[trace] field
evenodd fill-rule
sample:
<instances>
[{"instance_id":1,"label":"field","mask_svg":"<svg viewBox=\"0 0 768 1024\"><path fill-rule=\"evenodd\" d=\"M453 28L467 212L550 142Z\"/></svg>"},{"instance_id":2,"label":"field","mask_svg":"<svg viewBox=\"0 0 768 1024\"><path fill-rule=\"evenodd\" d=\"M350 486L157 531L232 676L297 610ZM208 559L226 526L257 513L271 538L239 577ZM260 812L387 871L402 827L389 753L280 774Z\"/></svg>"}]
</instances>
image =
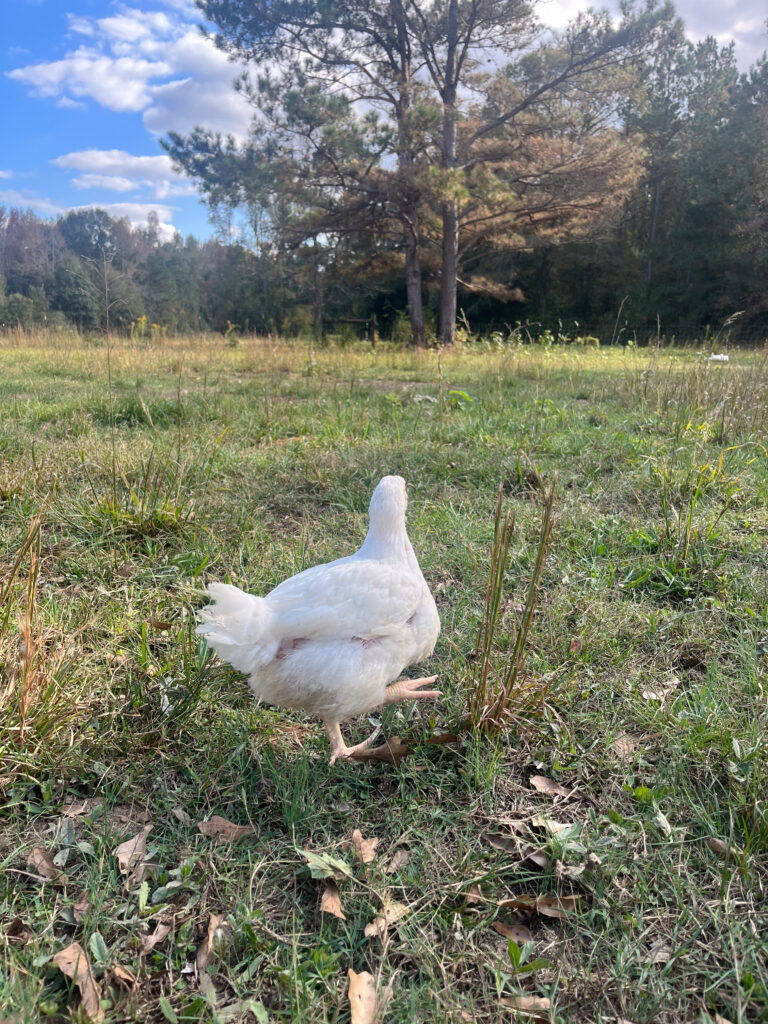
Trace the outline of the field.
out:
<instances>
[{"instance_id":1,"label":"field","mask_svg":"<svg viewBox=\"0 0 768 1024\"><path fill-rule=\"evenodd\" d=\"M349 1022L348 969L374 975L384 1021L450 1024L522 1020L658 1024L768 1021L768 843L766 705L768 647L768 352L732 352L728 364L708 361L709 350L483 347L420 352L201 338L157 342L15 335L0 339L0 848L0 1020ZM415 674L437 673L445 696L439 702L385 709L382 730L413 748L401 762L328 763L328 742L319 722L255 704L241 676L209 655L192 631L208 580L228 579L260 594L306 566L350 553L364 537L370 492L384 473L399 472L409 483L408 531L440 609L443 632L435 653ZM496 737L466 729L465 683L483 607L497 488L517 518L501 629L508 642L533 569L544 490L557 476L556 523L528 648L524 682L542 701L522 703L509 728ZM75 942L83 949L77 985L52 958ZM138 834L143 837L123 875L115 849ZM336 892L324 877L336 873L344 920L320 908ZM197 827L215 815L244 828L240 835ZM369 864L355 851L354 831L379 843ZM344 730L355 741L371 730L362 720Z\"/></svg>"}]
</instances>

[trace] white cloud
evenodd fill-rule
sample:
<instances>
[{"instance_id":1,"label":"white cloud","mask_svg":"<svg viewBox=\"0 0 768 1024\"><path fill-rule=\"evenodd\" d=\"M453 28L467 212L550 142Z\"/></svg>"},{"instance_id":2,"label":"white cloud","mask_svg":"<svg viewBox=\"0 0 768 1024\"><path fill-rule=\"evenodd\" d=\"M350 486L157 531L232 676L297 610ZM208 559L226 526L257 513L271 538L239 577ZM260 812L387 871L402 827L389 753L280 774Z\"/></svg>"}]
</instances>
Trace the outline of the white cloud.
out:
<instances>
[{"instance_id":1,"label":"white cloud","mask_svg":"<svg viewBox=\"0 0 768 1024\"><path fill-rule=\"evenodd\" d=\"M72 99L71 97L65 95L60 97L56 102L56 106L59 108L72 109L79 109L83 110L87 109L87 104L81 101Z\"/></svg>"},{"instance_id":2,"label":"white cloud","mask_svg":"<svg viewBox=\"0 0 768 1024\"><path fill-rule=\"evenodd\" d=\"M5 170L0 170L0 179L9 179L13 176L13 172Z\"/></svg>"},{"instance_id":3,"label":"white cloud","mask_svg":"<svg viewBox=\"0 0 768 1024\"><path fill-rule=\"evenodd\" d=\"M7 72L8 77L29 86L35 94L41 97L91 97L103 106L116 111L139 111L145 109L151 100L148 84L151 79L169 75L172 68L164 61L150 61L135 57L114 57L103 54L93 47L80 47L72 54L61 60L30 65Z\"/></svg>"},{"instance_id":4,"label":"white cloud","mask_svg":"<svg viewBox=\"0 0 768 1024\"><path fill-rule=\"evenodd\" d=\"M11 188L10 190L0 190L0 201L22 209L32 209L44 215L57 215L65 211L66 207L49 199L35 196L25 195Z\"/></svg>"},{"instance_id":5,"label":"white cloud","mask_svg":"<svg viewBox=\"0 0 768 1024\"><path fill-rule=\"evenodd\" d=\"M124 192L135 190L141 187L143 183L132 180L124 177L94 174L84 174L73 179L72 183L76 188L81 189L100 188L113 191Z\"/></svg>"},{"instance_id":6,"label":"white cloud","mask_svg":"<svg viewBox=\"0 0 768 1024\"><path fill-rule=\"evenodd\" d=\"M197 124L226 133L245 135L251 114L246 102L233 91L232 80L242 69L232 63L197 28L199 13L189 0L162 0L168 11L147 11L121 4L115 14L103 18L69 15L69 32L87 39L59 60L33 63L7 72L9 77L28 86L38 97L55 98L59 106L73 107L87 97L112 110L142 112L145 126L156 135L172 130L187 133Z\"/></svg>"},{"instance_id":7,"label":"white cloud","mask_svg":"<svg viewBox=\"0 0 768 1024\"><path fill-rule=\"evenodd\" d=\"M104 203L98 202L70 206L56 202L48 198L25 194L13 189L0 190L0 202L22 209L32 209L41 216L57 217L70 211L97 208L103 210L116 219L126 218L134 228L147 226L149 214L153 212L157 214L159 220L158 233L162 241L171 239L177 231L172 222L174 208L165 204L133 202Z\"/></svg>"},{"instance_id":8,"label":"white cloud","mask_svg":"<svg viewBox=\"0 0 768 1024\"><path fill-rule=\"evenodd\" d=\"M98 188L122 192L143 189L150 189L156 198L162 200L174 195L195 195L195 188L186 178L174 172L171 159L167 155L151 156L136 156L121 150L85 150L62 155L51 162L58 167L84 172L72 179L73 186L81 189Z\"/></svg>"}]
</instances>

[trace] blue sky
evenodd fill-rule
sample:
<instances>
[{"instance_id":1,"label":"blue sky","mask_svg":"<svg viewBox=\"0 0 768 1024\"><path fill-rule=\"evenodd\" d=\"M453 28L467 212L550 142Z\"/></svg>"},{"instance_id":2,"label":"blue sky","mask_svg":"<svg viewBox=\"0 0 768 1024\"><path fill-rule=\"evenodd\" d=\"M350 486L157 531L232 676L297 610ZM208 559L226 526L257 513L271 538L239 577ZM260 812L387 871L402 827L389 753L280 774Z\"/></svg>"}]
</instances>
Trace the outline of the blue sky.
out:
<instances>
[{"instance_id":1,"label":"blue sky","mask_svg":"<svg viewBox=\"0 0 768 1024\"><path fill-rule=\"evenodd\" d=\"M53 217L72 207L98 205L139 225L151 209L157 212L166 235L176 230L206 238L211 232L206 211L186 179L175 175L157 140L170 129L188 133L195 124L242 136L248 128L249 110L230 84L239 71L198 32L199 14L190 0L2 0L0 51L0 204L34 209L40 215ZM764 0L679 0L677 7L693 39L712 33L724 42L735 38L739 63L745 69L766 49ZM538 7L541 19L558 27L587 4L582 0L549 0Z\"/></svg>"}]
</instances>

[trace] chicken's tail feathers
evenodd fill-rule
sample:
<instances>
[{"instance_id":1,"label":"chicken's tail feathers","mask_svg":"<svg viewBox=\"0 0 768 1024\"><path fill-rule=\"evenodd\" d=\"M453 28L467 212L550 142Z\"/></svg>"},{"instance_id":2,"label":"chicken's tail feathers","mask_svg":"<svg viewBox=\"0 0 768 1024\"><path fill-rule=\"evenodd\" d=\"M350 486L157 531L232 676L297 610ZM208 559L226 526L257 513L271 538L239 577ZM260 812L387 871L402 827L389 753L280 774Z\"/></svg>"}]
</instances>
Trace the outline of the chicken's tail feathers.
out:
<instances>
[{"instance_id":1,"label":"chicken's tail feathers","mask_svg":"<svg viewBox=\"0 0 768 1024\"><path fill-rule=\"evenodd\" d=\"M232 585L212 582L207 589L212 602L200 610L198 616L200 621L196 630L219 655L222 659L247 675L273 659L279 642L272 634L272 612L264 598L249 594Z\"/></svg>"}]
</instances>

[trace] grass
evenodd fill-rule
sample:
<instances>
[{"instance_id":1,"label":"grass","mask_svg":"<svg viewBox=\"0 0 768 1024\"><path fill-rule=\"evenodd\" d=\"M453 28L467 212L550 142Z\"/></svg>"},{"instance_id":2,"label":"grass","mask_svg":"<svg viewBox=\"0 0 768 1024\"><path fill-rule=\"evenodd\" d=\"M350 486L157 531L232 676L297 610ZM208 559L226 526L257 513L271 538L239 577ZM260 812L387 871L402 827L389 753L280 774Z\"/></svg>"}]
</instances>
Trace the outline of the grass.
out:
<instances>
[{"instance_id":1,"label":"grass","mask_svg":"<svg viewBox=\"0 0 768 1024\"><path fill-rule=\"evenodd\" d=\"M381 1019L397 1023L525 1020L511 1004L520 995L551 1001L541 1020L590 1023L768 1022L766 748L766 667L768 663L768 419L766 351L733 353L728 364L712 364L698 351L479 347L443 353L309 347L252 339L231 347L218 338L169 339L155 346L116 340L109 353L97 338L10 335L0 342L0 689L0 943L0 1017L13 1022L83 1018L77 988L52 959L75 940L89 956L106 1021L350 1021L347 970L368 971L393 993ZM192 632L207 580L229 579L261 594L301 568L350 552L364 535L369 493L385 472L399 472L410 482L409 532L442 614L443 636L423 672L437 672L445 696L436 706L386 709L383 729L415 749L402 763L327 764L327 741L317 722L254 704L240 676L210 657ZM496 637L515 637L515 614L536 571L543 492L558 474L558 512L526 649L525 674L548 694L541 708L521 712L498 738L462 734L457 744L426 742L466 719L464 684L483 612L498 484L516 523ZM339 888L346 921L319 911L326 882L312 876L304 850L346 862ZM114 849L152 824L134 881L121 875ZM215 814L253 831L217 843L196 826ZM382 936L364 934L386 903L409 908ZM356 828L380 844L366 866L348 845ZM208 964L197 960L214 914L223 919ZM52 879L27 866L36 846L54 860ZM529 910L503 901L542 896ZM503 926L525 928L511 947ZM363 721L347 728L350 739L371 727Z\"/></svg>"}]
</instances>

